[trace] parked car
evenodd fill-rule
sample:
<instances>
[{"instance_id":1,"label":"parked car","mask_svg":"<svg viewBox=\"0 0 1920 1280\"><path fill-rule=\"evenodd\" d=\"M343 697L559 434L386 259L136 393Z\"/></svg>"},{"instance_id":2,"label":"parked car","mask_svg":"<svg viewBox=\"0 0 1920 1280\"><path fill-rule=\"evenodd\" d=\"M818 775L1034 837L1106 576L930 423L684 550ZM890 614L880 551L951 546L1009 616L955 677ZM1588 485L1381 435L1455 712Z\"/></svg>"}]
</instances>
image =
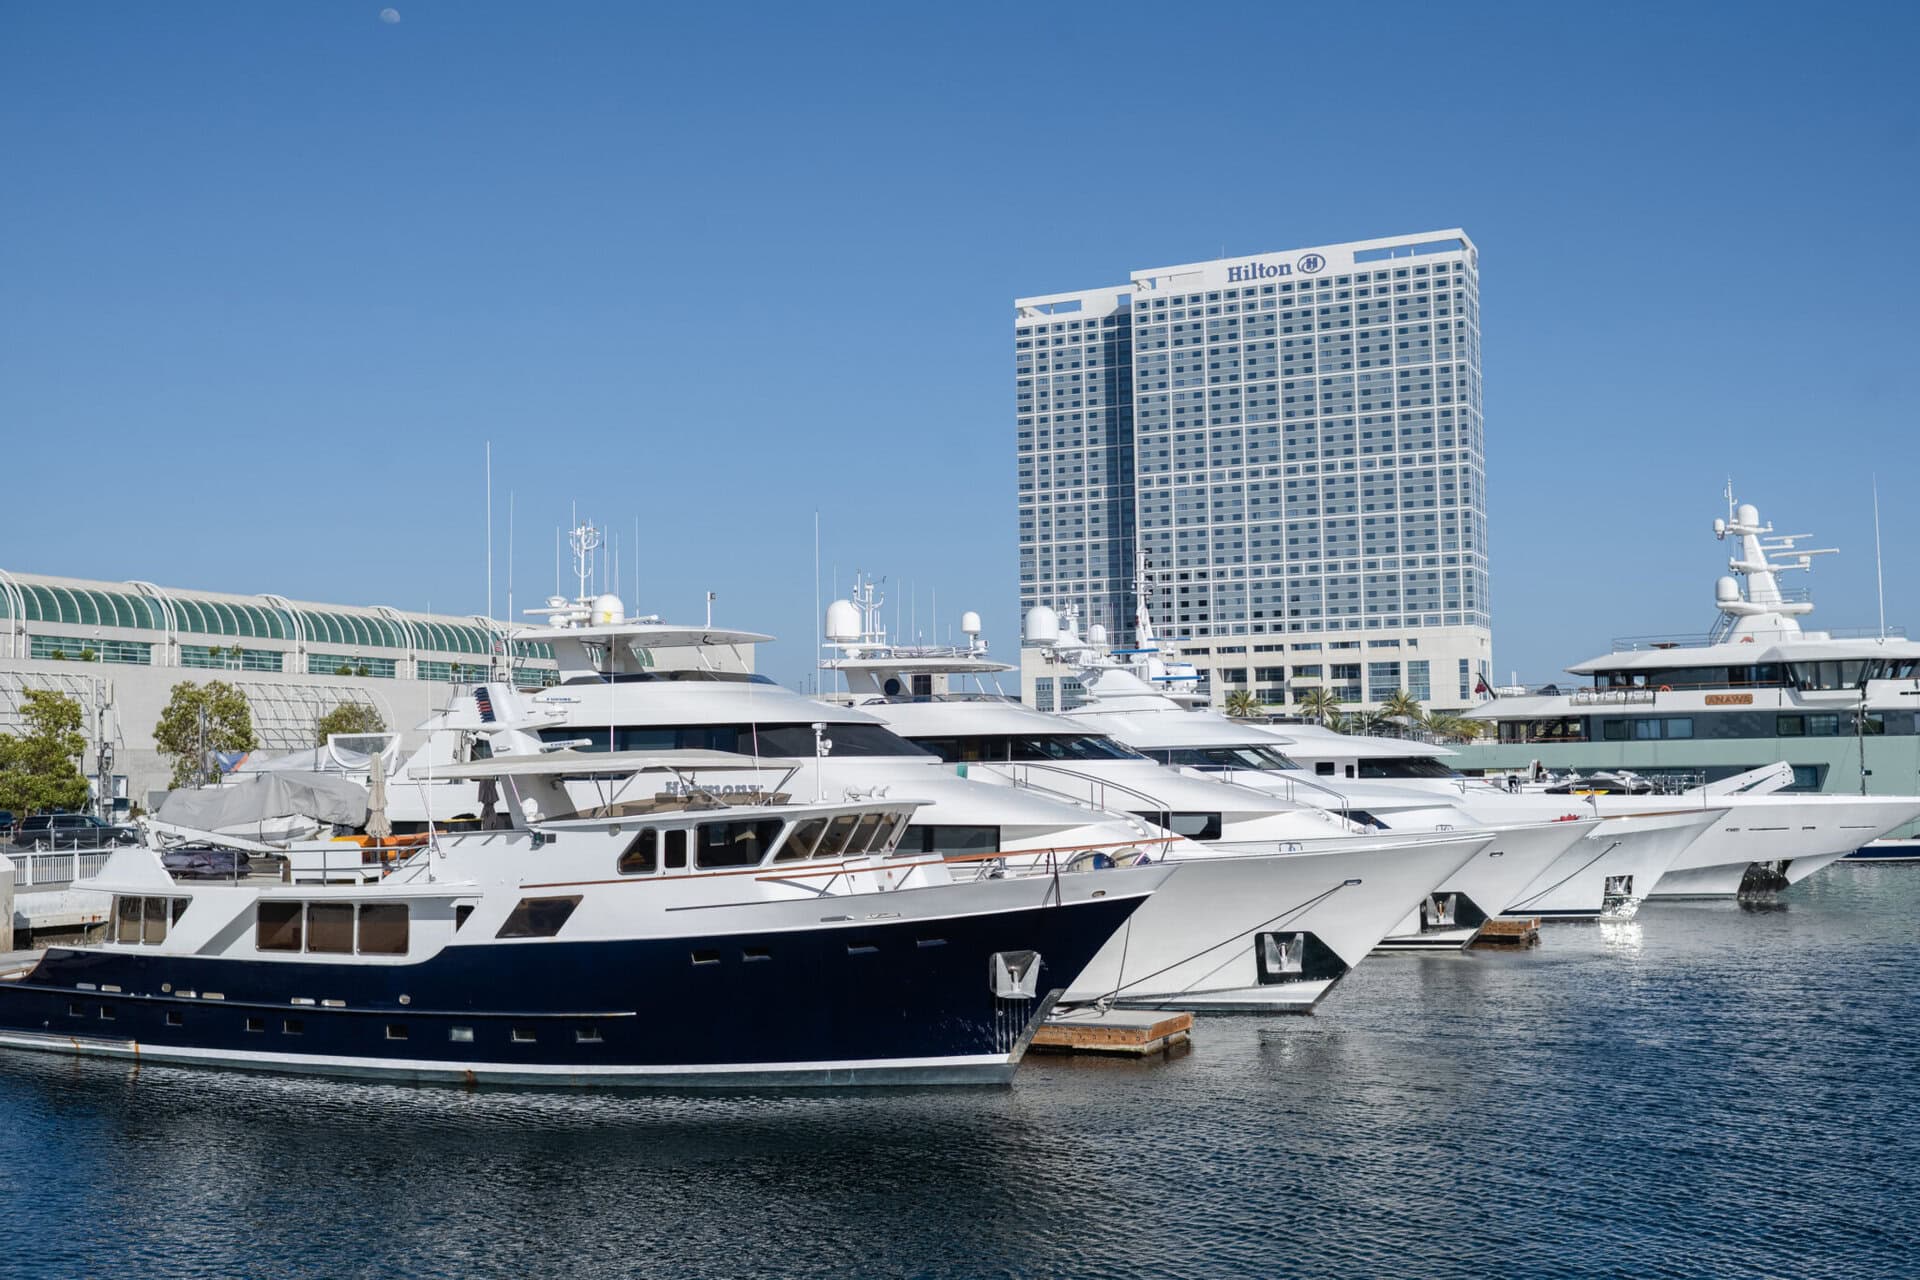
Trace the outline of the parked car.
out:
<instances>
[{"instance_id":1,"label":"parked car","mask_svg":"<svg viewBox=\"0 0 1920 1280\"><path fill-rule=\"evenodd\" d=\"M137 828L108 823L90 814L55 813L29 816L17 823L11 842L17 848L41 847L50 849L95 848L140 842L140 834Z\"/></svg>"},{"instance_id":2,"label":"parked car","mask_svg":"<svg viewBox=\"0 0 1920 1280\"><path fill-rule=\"evenodd\" d=\"M15 823L15 819L12 811L0 810L0 837L11 836Z\"/></svg>"}]
</instances>

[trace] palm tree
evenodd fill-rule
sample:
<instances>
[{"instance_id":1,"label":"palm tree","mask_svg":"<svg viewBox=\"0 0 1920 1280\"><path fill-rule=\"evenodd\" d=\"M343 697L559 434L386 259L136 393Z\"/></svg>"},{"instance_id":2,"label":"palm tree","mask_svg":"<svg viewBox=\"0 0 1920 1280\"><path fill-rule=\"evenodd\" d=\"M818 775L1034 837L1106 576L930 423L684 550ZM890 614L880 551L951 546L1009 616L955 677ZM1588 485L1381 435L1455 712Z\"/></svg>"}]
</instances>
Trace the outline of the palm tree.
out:
<instances>
[{"instance_id":1,"label":"palm tree","mask_svg":"<svg viewBox=\"0 0 1920 1280\"><path fill-rule=\"evenodd\" d=\"M1297 694L1296 706L1302 715L1326 727L1335 727L1333 723L1340 718L1341 700L1326 687L1310 687Z\"/></svg>"},{"instance_id":2,"label":"palm tree","mask_svg":"<svg viewBox=\"0 0 1920 1280\"><path fill-rule=\"evenodd\" d=\"M1388 724L1388 719L1382 712L1362 709L1357 711L1346 717L1346 723L1343 732L1375 737Z\"/></svg>"},{"instance_id":3,"label":"palm tree","mask_svg":"<svg viewBox=\"0 0 1920 1280\"><path fill-rule=\"evenodd\" d=\"M1452 740L1470 741L1480 736L1484 729L1484 722L1450 714L1438 714L1428 718L1427 727L1435 735Z\"/></svg>"},{"instance_id":4,"label":"palm tree","mask_svg":"<svg viewBox=\"0 0 1920 1280\"><path fill-rule=\"evenodd\" d=\"M1419 701L1403 689L1399 689L1383 701L1380 710L1382 715L1390 719L1401 721L1409 729L1419 728L1426 724L1427 718Z\"/></svg>"},{"instance_id":5,"label":"palm tree","mask_svg":"<svg viewBox=\"0 0 1920 1280\"><path fill-rule=\"evenodd\" d=\"M1229 717L1249 719L1258 715L1262 705L1252 692L1244 689L1238 689L1227 693L1224 702L1224 710Z\"/></svg>"}]
</instances>

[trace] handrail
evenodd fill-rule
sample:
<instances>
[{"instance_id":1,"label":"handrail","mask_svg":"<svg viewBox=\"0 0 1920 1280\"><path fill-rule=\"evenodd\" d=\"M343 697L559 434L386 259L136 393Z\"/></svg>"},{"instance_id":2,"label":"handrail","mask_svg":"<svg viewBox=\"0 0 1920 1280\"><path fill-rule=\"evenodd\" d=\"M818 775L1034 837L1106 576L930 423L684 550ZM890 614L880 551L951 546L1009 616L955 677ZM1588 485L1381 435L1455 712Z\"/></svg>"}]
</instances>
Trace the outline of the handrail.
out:
<instances>
[{"instance_id":1,"label":"handrail","mask_svg":"<svg viewBox=\"0 0 1920 1280\"><path fill-rule=\"evenodd\" d=\"M1275 779L1285 782L1289 789L1285 798L1291 803L1302 803L1292 793L1292 787L1297 784L1332 796L1339 804L1338 811L1344 819L1350 821L1351 799L1344 793L1334 788L1319 783L1304 775L1282 770L1267 771L1263 770L1245 770L1263 777ZM1226 769L1227 781L1232 782L1233 766ZM1309 806L1317 808L1322 806Z\"/></svg>"},{"instance_id":2,"label":"handrail","mask_svg":"<svg viewBox=\"0 0 1920 1280\"><path fill-rule=\"evenodd\" d=\"M1102 812L1111 813L1128 811L1116 810L1106 803L1104 793L1109 788L1143 802L1158 812L1172 812L1172 808L1159 798L1127 785L1046 762L1024 761L1003 761L999 762L982 762L994 767L1006 766L1009 770L1042 768L1085 782L1098 791L1090 790L1088 799L1082 802L1070 792L1045 786L1015 775L1011 778L1015 785L1022 785L1063 797L1076 804L1085 804Z\"/></svg>"}]
</instances>

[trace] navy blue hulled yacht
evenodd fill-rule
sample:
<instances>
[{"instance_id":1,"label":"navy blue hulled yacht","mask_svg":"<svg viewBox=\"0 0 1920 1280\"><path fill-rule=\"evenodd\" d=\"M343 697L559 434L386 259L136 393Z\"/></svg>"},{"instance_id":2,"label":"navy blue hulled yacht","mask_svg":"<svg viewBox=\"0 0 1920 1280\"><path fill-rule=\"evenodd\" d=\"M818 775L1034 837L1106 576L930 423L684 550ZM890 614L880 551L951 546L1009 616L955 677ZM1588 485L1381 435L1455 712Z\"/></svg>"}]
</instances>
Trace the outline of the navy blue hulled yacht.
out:
<instances>
[{"instance_id":1,"label":"navy blue hulled yacht","mask_svg":"<svg viewBox=\"0 0 1920 1280\"><path fill-rule=\"evenodd\" d=\"M113 920L104 946L50 949L33 967L0 976L0 1046L128 1059L420 1081L696 1087L1006 1082L1056 997L1168 874L1161 866L956 883L939 856L891 857L915 810L912 799L796 801L782 791L706 790L691 775L770 763L708 751L589 754L565 750L467 763L460 776L494 783L508 804L512 827L438 836L387 870L341 883L175 881L150 848L121 849L87 888L113 894Z\"/></svg>"}]
</instances>

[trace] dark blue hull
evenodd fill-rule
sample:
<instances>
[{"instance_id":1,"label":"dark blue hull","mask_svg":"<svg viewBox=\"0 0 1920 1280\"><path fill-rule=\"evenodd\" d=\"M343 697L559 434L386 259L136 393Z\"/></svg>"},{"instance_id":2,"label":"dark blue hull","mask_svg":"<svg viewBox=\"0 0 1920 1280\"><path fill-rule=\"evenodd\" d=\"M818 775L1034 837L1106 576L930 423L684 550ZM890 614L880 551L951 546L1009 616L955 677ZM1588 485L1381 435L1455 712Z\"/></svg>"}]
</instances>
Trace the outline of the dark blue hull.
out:
<instances>
[{"instance_id":1,"label":"dark blue hull","mask_svg":"<svg viewBox=\"0 0 1920 1280\"><path fill-rule=\"evenodd\" d=\"M0 983L0 1043L20 1047L252 1068L433 1080L684 1086L691 1085L994 1082L1007 1079L1048 1007L1143 899L1119 897L960 918L663 941L554 942L455 946L415 965L382 965L232 960L88 950L53 950L22 980ZM1000 999L989 984L995 952L1036 950L1042 957L1037 999Z\"/></svg>"},{"instance_id":2,"label":"dark blue hull","mask_svg":"<svg viewBox=\"0 0 1920 1280\"><path fill-rule=\"evenodd\" d=\"M1848 863L1903 863L1920 862L1920 840L1888 841L1883 844L1865 846L1839 860Z\"/></svg>"}]
</instances>

